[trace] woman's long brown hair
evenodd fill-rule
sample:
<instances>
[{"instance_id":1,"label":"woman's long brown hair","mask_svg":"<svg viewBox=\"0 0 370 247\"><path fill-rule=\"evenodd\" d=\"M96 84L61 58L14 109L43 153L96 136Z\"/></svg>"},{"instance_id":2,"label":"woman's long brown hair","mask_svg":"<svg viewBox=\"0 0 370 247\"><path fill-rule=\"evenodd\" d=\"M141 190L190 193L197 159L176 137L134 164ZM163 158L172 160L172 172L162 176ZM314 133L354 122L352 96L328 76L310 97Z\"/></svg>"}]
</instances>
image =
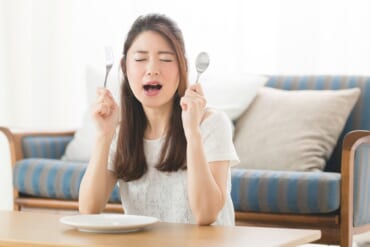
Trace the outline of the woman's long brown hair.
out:
<instances>
[{"instance_id":1,"label":"woman's long brown hair","mask_svg":"<svg viewBox=\"0 0 370 247\"><path fill-rule=\"evenodd\" d=\"M129 32L123 48L123 56L121 60L121 66L123 73L123 80L121 90L121 114L122 118L119 128L120 128L114 160L114 165L117 172L117 177L126 181L131 181L139 178L143 176L147 170L147 164L144 152L144 132L147 126L147 119L141 104L134 95L129 85L126 73L126 61L127 53L133 42L137 36L146 31L153 31L158 33L168 41L175 53L177 58L179 69L179 86L173 98L173 111L169 121L169 126L165 141L161 151L161 155L159 162L156 166L157 170L170 172L182 169L186 169L186 141L182 123L181 114L180 99L184 94L188 84L187 69L187 61L185 55L185 49L183 37L181 31L174 22L165 16L154 14L144 16L140 16L133 24Z\"/></svg>"}]
</instances>

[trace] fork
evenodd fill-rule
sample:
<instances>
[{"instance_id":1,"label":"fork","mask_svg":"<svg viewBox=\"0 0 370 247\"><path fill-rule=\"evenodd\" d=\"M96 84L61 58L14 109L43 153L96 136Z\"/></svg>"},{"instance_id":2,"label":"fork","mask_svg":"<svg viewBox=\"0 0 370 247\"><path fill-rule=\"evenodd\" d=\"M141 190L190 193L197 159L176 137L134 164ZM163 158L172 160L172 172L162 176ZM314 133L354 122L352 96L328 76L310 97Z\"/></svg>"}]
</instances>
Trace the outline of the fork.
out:
<instances>
[{"instance_id":1,"label":"fork","mask_svg":"<svg viewBox=\"0 0 370 247\"><path fill-rule=\"evenodd\" d=\"M106 71L104 83L104 88L106 88L106 86L108 75L113 65L114 60L113 55L113 50L111 46L106 46L105 49L105 57Z\"/></svg>"}]
</instances>

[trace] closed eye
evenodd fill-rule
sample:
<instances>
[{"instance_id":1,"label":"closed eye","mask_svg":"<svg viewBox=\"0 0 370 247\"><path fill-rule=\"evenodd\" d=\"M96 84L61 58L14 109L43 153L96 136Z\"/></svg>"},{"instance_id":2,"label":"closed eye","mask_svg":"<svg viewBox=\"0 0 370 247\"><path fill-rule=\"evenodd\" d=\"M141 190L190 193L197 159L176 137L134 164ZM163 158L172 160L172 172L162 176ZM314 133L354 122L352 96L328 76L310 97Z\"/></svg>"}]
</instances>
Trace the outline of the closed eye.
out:
<instances>
[{"instance_id":1,"label":"closed eye","mask_svg":"<svg viewBox=\"0 0 370 247\"><path fill-rule=\"evenodd\" d=\"M165 62L172 62L174 60L170 59L160 59L160 61Z\"/></svg>"},{"instance_id":2,"label":"closed eye","mask_svg":"<svg viewBox=\"0 0 370 247\"><path fill-rule=\"evenodd\" d=\"M140 58L142 59L135 59L136 62L139 62L147 60L144 58Z\"/></svg>"}]
</instances>

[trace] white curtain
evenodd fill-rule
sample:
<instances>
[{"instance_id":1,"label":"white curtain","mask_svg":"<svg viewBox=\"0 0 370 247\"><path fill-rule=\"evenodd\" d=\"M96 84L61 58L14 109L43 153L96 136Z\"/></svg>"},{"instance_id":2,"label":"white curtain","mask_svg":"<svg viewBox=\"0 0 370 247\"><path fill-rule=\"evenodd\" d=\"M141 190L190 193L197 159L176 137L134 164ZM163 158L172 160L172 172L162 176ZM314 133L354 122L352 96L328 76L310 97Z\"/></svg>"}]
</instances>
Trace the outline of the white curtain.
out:
<instances>
[{"instance_id":1,"label":"white curtain","mask_svg":"<svg viewBox=\"0 0 370 247\"><path fill-rule=\"evenodd\" d=\"M103 46L113 45L117 61L121 53L122 43L131 24L138 15L153 12L163 13L174 19L182 29L185 37L190 65L190 76L194 78L193 60L198 52L204 50L211 54L211 65L207 73L211 75L223 75L243 73L260 74L370 74L370 1L366 0L268 0L188 1L174 2L170 0L155 1L145 0L126 1L116 0L1 0L0 43L1 54L0 59L0 125L23 126L41 128L76 128L81 122L81 116L86 107L86 86L84 80L84 66L89 64L104 71Z\"/></svg>"},{"instance_id":2,"label":"white curtain","mask_svg":"<svg viewBox=\"0 0 370 247\"><path fill-rule=\"evenodd\" d=\"M80 60L77 50L77 31L74 27L75 20L73 1L56 1L40 0L36 1L20 0L2 0L1 22L3 27L1 34L2 46L2 69L5 73L1 75L2 87L2 94L6 94L1 105L0 124L21 127L38 127L42 128L55 127L65 127L76 126L76 121L81 110L77 94L83 93L83 87L77 81L81 81L80 72Z\"/></svg>"}]
</instances>

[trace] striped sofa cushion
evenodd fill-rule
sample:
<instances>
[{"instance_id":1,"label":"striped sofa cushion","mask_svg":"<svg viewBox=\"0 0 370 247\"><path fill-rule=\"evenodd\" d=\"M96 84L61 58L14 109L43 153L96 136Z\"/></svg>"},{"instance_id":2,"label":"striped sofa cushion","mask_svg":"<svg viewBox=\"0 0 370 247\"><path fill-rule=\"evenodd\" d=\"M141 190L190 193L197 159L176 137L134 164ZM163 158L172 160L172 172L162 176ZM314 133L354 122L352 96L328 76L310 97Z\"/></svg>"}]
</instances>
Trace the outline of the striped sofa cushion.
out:
<instances>
[{"instance_id":1,"label":"striped sofa cushion","mask_svg":"<svg viewBox=\"0 0 370 247\"><path fill-rule=\"evenodd\" d=\"M50 159L29 158L18 161L14 169L13 178L15 188L21 193L33 196L51 198L73 200L77 200L80 184L81 181L86 169L86 163L82 162L69 162ZM116 186L110 198L110 202L120 202L119 188Z\"/></svg>"},{"instance_id":2,"label":"striped sofa cushion","mask_svg":"<svg viewBox=\"0 0 370 247\"><path fill-rule=\"evenodd\" d=\"M340 201L340 183L341 177L339 173L321 172L305 172L254 170L235 168L232 171L232 190L231 194L235 209L238 211L263 212L270 213L327 213L339 209Z\"/></svg>"},{"instance_id":3,"label":"striped sofa cushion","mask_svg":"<svg viewBox=\"0 0 370 247\"><path fill-rule=\"evenodd\" d=\"M60 159L65 151L66 145L72 140L73 136L27 136L22 139L22 149L24 158L39 158Z\"/></svg>"},{"instance_id":4,"label":"striped sofa cushion","mask_svg":"<svg viewBox=\"0 0 370 247\"><path fill-rule=\"evenodd\" d=\"M342 134L339 139L336 147L333 152L332 156L328 162L325 171L340 172L341 151L342 141L345 133L347 133L352 130L359 129L363 129L367 130L370 129L370 112L367 108L370 104L370 77L360 76L323 76L271 76L266 86L276 88L287 90L334 90L357 87L361 89L361 95L347 121Z\"/></svg>"}]
</instances>

